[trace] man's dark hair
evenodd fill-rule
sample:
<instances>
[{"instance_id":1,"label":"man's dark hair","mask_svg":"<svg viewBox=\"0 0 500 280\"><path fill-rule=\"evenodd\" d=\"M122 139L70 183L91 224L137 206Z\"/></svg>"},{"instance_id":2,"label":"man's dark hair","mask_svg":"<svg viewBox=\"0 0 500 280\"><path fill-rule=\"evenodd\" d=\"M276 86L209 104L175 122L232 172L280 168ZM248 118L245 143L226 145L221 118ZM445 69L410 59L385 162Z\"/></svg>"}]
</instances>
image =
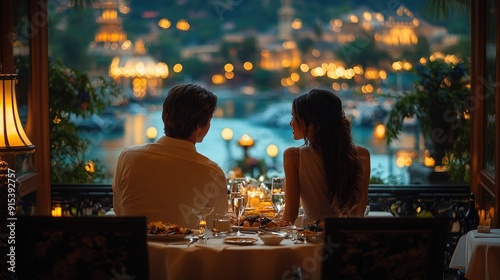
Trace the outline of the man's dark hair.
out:
<instances>
[{"instance_id":1,"label":"man's dark hair","mask_svg":"<svg viewBox=\"0 0 500 280\"><path fill-rule=\"evenodd\" d=\"M217 102L217 96L210 91L198 85L190 84L174 86L169 92L163 104L163 109L162 118L164 125L164 129L165 135L170 137L184 139L188 138L199 126L205 126L210 120L216 108Z\"/></svg>"}]
</instances>

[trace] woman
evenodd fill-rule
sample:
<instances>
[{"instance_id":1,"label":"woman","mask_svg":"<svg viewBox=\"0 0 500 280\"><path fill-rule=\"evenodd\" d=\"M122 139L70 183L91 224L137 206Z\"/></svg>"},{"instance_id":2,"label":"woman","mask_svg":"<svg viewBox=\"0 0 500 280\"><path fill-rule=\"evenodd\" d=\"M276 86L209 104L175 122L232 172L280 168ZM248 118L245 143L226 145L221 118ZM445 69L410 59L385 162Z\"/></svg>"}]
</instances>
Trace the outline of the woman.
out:
<instances>
[{"instance_id":1,"label":"woman","mask_svg":"<svg viewBox=\"0 0 500 280\"><path fill-rule=\"evenodd\" d=\"M351 136L350 122L345 117L340 99L330 91L321 89L312 89L308 93L300 95L294 99L292 106L292 119L290 123L295 140L304 139L305 143L300 147L289 147L284 152L284 160L285 184L286 188L284 220L294 223L298 215L299 204L302 204L304 211L303 225L312 224L317 220L335 216L363 216L368 201L368 188L370 173L370 155L367 149L353 144Z\"/></svg>"}]
</instances>

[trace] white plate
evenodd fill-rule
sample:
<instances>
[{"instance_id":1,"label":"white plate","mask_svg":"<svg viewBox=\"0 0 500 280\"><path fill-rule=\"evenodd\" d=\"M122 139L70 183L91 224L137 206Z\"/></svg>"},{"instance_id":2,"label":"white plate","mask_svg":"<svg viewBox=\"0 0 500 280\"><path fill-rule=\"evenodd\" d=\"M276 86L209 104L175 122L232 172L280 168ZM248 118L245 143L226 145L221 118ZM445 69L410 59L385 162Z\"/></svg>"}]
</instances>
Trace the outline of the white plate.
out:
<instances>
[{"instance_id":1,"label":"white plate","mask_svg":"<svg viewBox=\"0 0 500 280\"><path fill-rule=\"evenodd\" d=\"M239 237L230 237L224 239L224 242L228 244L243 245L250 245L258 241L258 239L257 238Z\"/></svg>"},{"instance_id":2,"label":"white plate","mask_svg":"<svg viewBox=\"0 0 500 280\"><path fill-rule=\"evenodd\" d=\"M261 229L258 227L246 227L240 226L239 229L241 231L253 232L257 232ZM236 226L231 226L232 231L236 232L238 231L238 227Z\"/></svg>"},{"instance_id":3,"label":"white plate","mask_svg":"<svg viewBox=\"0 0 500 280\"><path fill-rule=\"evenodd\" d=\"M284 230L296 230L300 229L298 228L294 225L287 225L289 226L277 227L273 229Z\"/></svg>"},{"instance_id":4,"label":"white plate","mask_svg":"<svg viewBox=\"0 0 500 280\"><path fill-rule=\"evenodd\" d=\"M175 240L180 240L185 238L191 234L147 234L147 239L151 241L156 241Z\"/></svg>"}]
</instances>

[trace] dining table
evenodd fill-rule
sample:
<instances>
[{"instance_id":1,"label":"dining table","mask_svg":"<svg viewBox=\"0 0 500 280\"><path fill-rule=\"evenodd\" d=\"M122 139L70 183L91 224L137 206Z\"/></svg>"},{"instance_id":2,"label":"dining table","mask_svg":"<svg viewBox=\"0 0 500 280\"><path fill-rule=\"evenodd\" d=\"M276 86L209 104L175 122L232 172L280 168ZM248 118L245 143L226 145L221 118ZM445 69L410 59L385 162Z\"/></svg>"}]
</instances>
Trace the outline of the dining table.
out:
<instances>
[{"instance_id":1,"label":"dining table","mask_svg":"<svg viewBox=\"0 0 500 280\"><path fill-rule=\"evenodd\" d=\"M451 268L465 271L465 277L469 280L496 280L500 279L500 229L496 228L497 229L490 229L490 233L479 232L476 230L472 230L460 237L451 259L449 267Z\"/></svg>"},{"instance_id":2,"label":"dining table","mask_svg":"<svg viewBox=\"0 0 500 280\"><path fill-rule=\"evenodd\" d=\"M207 239L201 239L188 246L188 238L181 240L158 240L148 241L148 251L150 274L150 280L205 279L216 279L220 280L229 279L268 280L283 279L309 279L313 280L321 278L321 269L323 254L323 243L305 243L292 240L291 235L283 240L279 245L265 245L258 235L257 231L244 231L244 236L238 237L232 236L213 236L209 230L206 234ZM240 243L236 242L239 238L254 239ZM234 244L225 243L228 237Z\"/></svg>"}]
</instances>

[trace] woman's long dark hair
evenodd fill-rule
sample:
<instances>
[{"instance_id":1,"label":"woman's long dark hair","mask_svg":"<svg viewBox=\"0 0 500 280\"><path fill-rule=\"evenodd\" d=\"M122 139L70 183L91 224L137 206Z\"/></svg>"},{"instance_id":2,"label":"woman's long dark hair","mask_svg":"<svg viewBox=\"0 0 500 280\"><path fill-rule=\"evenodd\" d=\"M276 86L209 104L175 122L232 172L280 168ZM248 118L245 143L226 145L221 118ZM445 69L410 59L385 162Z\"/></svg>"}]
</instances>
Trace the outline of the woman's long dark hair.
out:
<instances>
[{"instance_id":1,"label":"woman's long dark hair","mask_svg":"<svg viewBox=\"0 0 500 280\"><path fill-rule=\"evenodd\" d=\"M305 145L308 145L321 154L323 159L324 169L329 187L330 202L335 202L334 208L341 212L340 214L349 214L357 204L361 193L361 174L362 170L357 153L351 137L351 124L346 118L343 111L341 100L333 93L327 90L319 89L312 89L307 93L296 97L293 102L293 114L298 117L298 121L304 133Z\"/></svg>"}]
</instances>

